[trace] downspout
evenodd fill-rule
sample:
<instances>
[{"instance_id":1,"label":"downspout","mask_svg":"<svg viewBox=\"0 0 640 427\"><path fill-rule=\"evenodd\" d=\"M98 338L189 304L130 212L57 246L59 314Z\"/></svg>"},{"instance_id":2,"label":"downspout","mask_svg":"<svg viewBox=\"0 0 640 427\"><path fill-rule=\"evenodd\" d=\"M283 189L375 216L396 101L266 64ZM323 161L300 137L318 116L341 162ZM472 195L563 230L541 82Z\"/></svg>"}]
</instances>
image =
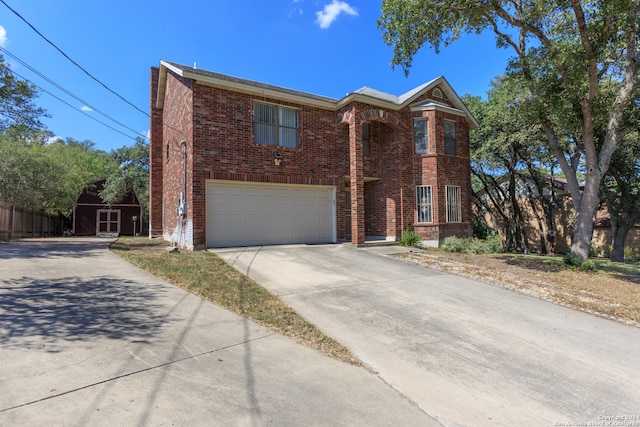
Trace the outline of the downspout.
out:
<instances>
[{"instance_id":1,"label":"downspout","mask_svg":"<svg viewBox=\"0 0 640 427\"><path fill-rule=\"evenodd\" d=\"M181 140L181 144L183 147L183 203L183 220L186 216L186 205L187 183L187 149L186 140Z\"/></svg>"},{"instance_id":2,"label":"downspout","mask_svg":"<svg viewBox=\"0 0 640 427\"><path fill-rule=\"evenodd\" d=\"M178 221L177 226L179 235L175 236L175 231L172 238L172 242L171 247L174 248L175 246L174 240L177 236L177 245L181 247L181 240L184 234L184 230L186 219L186 199L187 177L187 151L186 140L181 140L180 144L183 148L183 190L178 201L178 205L176 209L176 213L178 217Z\"/></svg>"},{"instance_id":3,"label":"downspout","mask_svg":"<svg viewBox=\"0 0 640 427\"><path fill-rule=\"evenodd\" d=\"M183 148L183 190L181 198L178 209L179 221L179 228L178 245L180 245L185 232L186 220L186 212L187 208L186 201L187 177L187 149L186 140L182 140L180 144ZM186 244L183 245L186 247Z\"/></svg>"}]
</instances>

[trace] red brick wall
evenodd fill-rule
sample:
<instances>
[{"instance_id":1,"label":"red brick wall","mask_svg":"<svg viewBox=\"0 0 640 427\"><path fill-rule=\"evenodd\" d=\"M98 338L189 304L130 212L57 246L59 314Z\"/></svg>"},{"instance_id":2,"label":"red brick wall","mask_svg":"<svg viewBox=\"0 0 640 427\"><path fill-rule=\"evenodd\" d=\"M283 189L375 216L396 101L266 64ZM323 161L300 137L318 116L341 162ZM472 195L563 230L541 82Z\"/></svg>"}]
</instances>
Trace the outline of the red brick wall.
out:
<instances>
[{"instance_id":1,"label":"red brick wall","mask_svg":"<svg viewBox=\"0 0 640 427\"><path fill-rule=\"evenodd\" d=\"M214 179L336 186L337 192L338 212L343 199L344 177L349 171L343 169L345 162L345 150L337 144L336 116L334 112L226 90L198 84L194 84L194 158L195 166L193 203L194 215L194 246L203 247L206 243L205 205L206 179ZM253 134L253 118L254 100L299 108L299 148L276 147L255 144ZM281 162L279 166L275 164L276 153L280 154ZM339 229L339 236L345 234Z\"/></svg>"},{"instance_id":2,"label":"red brick wall","mask_svg":"<svg viewBox=\"0 0 640 427\"><path fill-rule=\"evenodd\" d=\"M193 247L192 233L193 223L193 211L194 207L192 177L193 179L193 149L192 145L193 125L193 94L192 90L193 82L188 79L183 79L168 71L163 112L163 161L164 173L163 178L164 200L164 232L165 238L169 237L188 247ZM184 155L183 140L186 144L187 152L186 221L182 220L177 214L178 201L184 188Z\"/></svg>"},{"instance_id":3,"label":"red brick wall","mask_svg":"<svg viewBox=\"0 0 640 427\"><path fill-rule=\"evenodd\" d=\"M414 167L415 185L432 185L433 224L418 224L413 229L425 240L441 240L450 235L455 235L461 237L468 237L470 229L471 217L470 151L469 144L469 125L465 117L439 111L425 111L414 113L414 117L427 117L429 121L429 154L423 155L414 155L413 162ZM458 223L446 223L446 186L461 186L461 211L462 221ZM449 120L455 122L456 132L456 155L445 155L444 136L444 120ZM414 221L418 218L415 206L415 187L412 194L412 206L414 213Z\"/></svg>"},{"instance_id":4,"label":"red brick wall","mask_svg":"<svg viewBox=\"0 0 640 427\"><path fill-rule=\"evenodd\" d=\"M151 223L154 230L158 230L159 202L157 193L164 194L164 236L175 233L180 223L175 211L179 194L182 190L183 164L181 141L187 142L187 220L182 229L187 247L202 248L206 246L206 180L211 179L336 186L337 238L344 239L347 234L346 210L349 206L345 190L345 177L376 177L380 180L364 183L364 199L358 198L362 211L351 209L352 222L364 211L360 228L354 228L358 233L399 238L404 230L415 229L423 238L435 240L452 233L466 237L471 214L468 126L465 118L436 111L412 113L409 106L400 111L388 111L362 103L352 103L337 112L216 88L180 78L168 71L164 109L161 121L154 110L157 74L155 68L152 72L152 158ZM253 116L254 100L299 108L299 148L275 147L255 144L253 136ZM433 185L434 224L416 226L415 185ZM426 115L430 121L430 155L414 155L413 120L414 115ZM460 185L462 194L462 223L445 224L445 185ZM456 156L445 156L442 122L445 118L456 121L458 151ZM362 121L371 122L371 156L362 158L361 126ZM349 165L354 161L361 164L353 174ZM276 152L282 160L279 166L275 164ZM157 183L160 174L162 184Z\"/></svg>"},{"instance_id":5,"label":"red brick wall","mask_svg":"<svg viewBox=\"0 0 640 427\"><path fill-rule=\"evenodd\" d=\"M158 237L163 235L162 212L163 184L163 141L162 110L156 108L158 84L159 68L153 67L150 74L150 161L149 216L149 233L150 237Z\"/></svg>"}]
</instances>

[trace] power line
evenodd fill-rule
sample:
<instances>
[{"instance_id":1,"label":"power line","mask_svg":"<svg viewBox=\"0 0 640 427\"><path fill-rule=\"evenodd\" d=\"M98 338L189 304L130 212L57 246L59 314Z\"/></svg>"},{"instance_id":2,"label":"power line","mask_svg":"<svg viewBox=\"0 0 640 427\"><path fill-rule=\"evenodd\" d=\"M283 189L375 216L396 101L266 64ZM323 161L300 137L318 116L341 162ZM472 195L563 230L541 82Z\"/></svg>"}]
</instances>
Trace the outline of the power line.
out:
<instances>
[{"instance_id":1,"label":"power line","mask_svg":"<svg viewBox=\"0 0 640 427\"><path fill-rule=\"evenodd\" d=\"M19 18L24 22L43 39L58 51L67 59L92 79L98 83L110 92L115 95L129 105L135 109L150 118L150 115L126 99L115 91L110 88L104 83L90 73L84 68L71 58L54 43L51 41L41 33L30 23L16 11L7 4L4 0L0 0L0 2L4 5Z\"/></svg>"},{"instance_id":2,"label":"power line","mask_svg":"<svg viewBox=\"0 0 640 427\"><path fill-rule=\"evenodd\" d=\"M136 141L137 139L109 125L79 109L69 103L29 80L13 70L7 68L7 71L38 88L40 90L49 95L73 109L88 117L106 127L132 140Z\"/></svg>"},{"instance_id":3,"label":"power line","mask_svg":"<svg viewBox=\"0 0 640 427\"><path fill-rule=\"evenodd\" d=\"M19 58L7 50L6 48L0 47L0 51L3 52L31 71L39 76L62 91L75 99L103 116L126 129L146 139L146 135L145 135L113 118L90 104L63 87L42 73Z\"/></svg>"}]
</instances>

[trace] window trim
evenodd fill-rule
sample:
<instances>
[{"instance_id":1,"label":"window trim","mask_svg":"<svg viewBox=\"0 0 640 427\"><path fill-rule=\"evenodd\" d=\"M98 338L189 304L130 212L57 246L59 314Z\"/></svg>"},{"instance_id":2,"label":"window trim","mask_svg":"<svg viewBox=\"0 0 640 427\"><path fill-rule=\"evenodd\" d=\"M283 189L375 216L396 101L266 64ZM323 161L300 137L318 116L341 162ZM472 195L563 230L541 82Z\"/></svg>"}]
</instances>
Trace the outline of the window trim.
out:
<instances>
[{"instance_id":1,"label":"window trim","mask_svg":"<svg viewBox=\"0 0 640 427\"><path fill-rule=\"evenodd\" d=\"M414 150L414 154L419 155L425 155L430 154L429 143L429 119L426 117L414 117L413 128ZM426 129L424 134L419 134L425 137L426 143L425 152L418 152L417 148L418 148L417 144L418 140L417 141L416 124L419 122L426 122Z\"/></svg>"},{"instance_id":2,"label":"window trim","mask_svg":"<svg viewBox=\"0 0 640 427\"><path fill-rule=\"evenodd\" d=\"M457 155L457 147L456 126L456 122L452 120L445 120L447 119L443 120L443 132L444 144L445 154L448 155L453 155L453 156ZM449 152L448 147L451 147L447 143L446 129L446 125L447 123L451 124L453 127L453 142L452 149L453 147L453 152Z\"/></svg>"},{"instance_id":3,"label":"window trim","mask_svg":"<svg viewBox=\"0 0 640 427\"><path fill-rule=\"evenodd\" d=\"M300 110L294 107L255 100L253 102L253 140L254 144L282 148L291 148L300 149ZM275 144L271 144L257 141L256 125L260 125L273 127L275 130ZM274 108L275 110L275 123L260 121L256 120L256 112L258 104ZM295 129L295 146L291 147L283 145L280 145L281 141L281 134L280 129ZM296 127L286 126L281 124L282 110L286 110L295 111L296 117Z\"/></svg>"},{"instance_id":4,"label":"window trim","mask_svg":"<svg viewBox=\"0 0 640 427\"><path fill-rule=\"evenodd\" d=\"M418 224L422 224L433 223L433 187L430 185L416 185L416 210L417 216L416 220ZM424 194L420 195L426 190L428 197L428 201L423 204ZM420 211L423 211L423 207L426 210L422 216ZM425 221L421 221L421 219L428 219ZM428 208L428 214L426 211L427 206Z\"/></svg>"},{"instance_id":5,"label":"window trim","mask_svg":"<svg viewBox=\"0 0 640 427\"><path fill-rule=\"evenodd\" d=\"M462 221L461 191L461 186L452 186L449 185L445 186L446 206L446 223L461 223ZM455 200L451 200L453 197Z\"/></svg>"}]
</instances>

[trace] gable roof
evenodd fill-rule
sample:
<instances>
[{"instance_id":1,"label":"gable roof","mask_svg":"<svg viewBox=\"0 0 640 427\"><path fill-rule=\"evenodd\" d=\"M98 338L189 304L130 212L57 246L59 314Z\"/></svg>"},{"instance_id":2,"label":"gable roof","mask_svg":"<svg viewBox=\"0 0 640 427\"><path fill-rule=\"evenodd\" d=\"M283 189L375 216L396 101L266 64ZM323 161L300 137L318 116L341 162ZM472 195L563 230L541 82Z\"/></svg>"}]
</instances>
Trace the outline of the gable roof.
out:
<instances>
[{"instance_id":1,"label":"gable roof","mask_svg":"<svg viewBox=\"0 0 640 427\"><path fill-rule=\"evenodd\" d=\"M167 61L161 60L160 67L157 102L157 108L163 108L167 73L170 71L181 77L191 79L205 85L261 96L273 98L329 110L336 110L352 102L360 102L396 111L410 105L418 98L438 86L455 107L449 106L435 100L429 100L413 105L412 108L423 109L438 109L456 114L465 116L471 128L476 128L479 124L443 76L437 78L423 84L399 96L390 94L365 86L339 99L314 94L232 76L199 69Z\"/></svg>"}]
</instances>

